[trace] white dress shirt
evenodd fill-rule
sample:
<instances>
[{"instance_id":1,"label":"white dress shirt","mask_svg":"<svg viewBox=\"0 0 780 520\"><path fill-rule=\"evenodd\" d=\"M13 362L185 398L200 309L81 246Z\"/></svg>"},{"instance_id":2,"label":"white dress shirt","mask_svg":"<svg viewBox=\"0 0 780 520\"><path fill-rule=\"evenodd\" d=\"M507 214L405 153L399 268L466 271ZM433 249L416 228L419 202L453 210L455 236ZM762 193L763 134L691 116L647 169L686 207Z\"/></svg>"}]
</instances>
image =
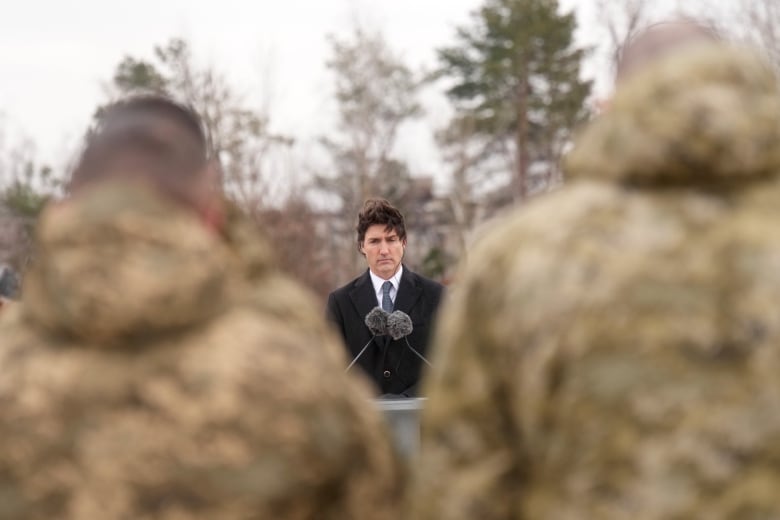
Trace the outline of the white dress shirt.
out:
<instances>
[{"instance_id":1,"label":"white dress shirt","mask_svg":"<svg viewBox=\"0 0 780 520\"><path fill-rule=\"evenodd\" d=\"M389 295L394 305L404 267L401 265L398 270L389 280L385 280L375 274L369 270L372 283L375 290L375 295L379 306L381 309L383 296L382 286L386 281L390 281L392 285Z\"/></svg>"}]
</instances>

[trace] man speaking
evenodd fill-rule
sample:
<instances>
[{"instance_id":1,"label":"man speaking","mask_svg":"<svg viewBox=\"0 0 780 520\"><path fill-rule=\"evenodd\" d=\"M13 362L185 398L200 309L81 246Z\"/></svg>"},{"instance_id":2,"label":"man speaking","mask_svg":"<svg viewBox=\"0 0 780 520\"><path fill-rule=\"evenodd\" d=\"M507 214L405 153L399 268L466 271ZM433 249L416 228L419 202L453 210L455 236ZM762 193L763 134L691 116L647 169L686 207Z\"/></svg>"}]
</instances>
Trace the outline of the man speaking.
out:
<instances>
[{"instance_id":1,"label":"man speaking","mask_svg":"<svg viewBox=\"0 0 780 520\"><path fill-rule=\"evenodd\" d=\"M365 371L384 396L415 397L434 317L440 302L443 286L410 271L402 263L407 242L404 218L399 211L384 199L368 199L360 212L356 229L358 249L368 262L368 271L329 295L327 310L328 319L333 322L344 339L351 359ZM366 324L366 318L377 306L388 314L399 311L411 317L411 332L403 337L378 333L374 326L371 331Z\"/></svg>"}]
</instances>

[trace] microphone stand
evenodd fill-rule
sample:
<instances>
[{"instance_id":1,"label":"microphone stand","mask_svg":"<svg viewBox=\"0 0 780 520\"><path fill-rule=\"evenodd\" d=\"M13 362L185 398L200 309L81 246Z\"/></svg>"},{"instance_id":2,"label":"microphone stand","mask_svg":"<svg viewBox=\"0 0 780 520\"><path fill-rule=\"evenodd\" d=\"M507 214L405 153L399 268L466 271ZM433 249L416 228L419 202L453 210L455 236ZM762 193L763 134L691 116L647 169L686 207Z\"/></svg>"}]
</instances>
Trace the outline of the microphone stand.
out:
<instances>
[{"instance_id":1,"label":"microphone stand","mask_svg":"<svg viewBox=\"0 0 780 520\"><path fill-rule=\"evenodd\" d=\"M361 350L358 354L347 367L344 373L347 373L363 354L369 346L371 343L376 337L376 335L374 335Z\"/></svg>"},{"instance_id":2,"label":"microphone stand","mask_svg":"<svg viewBox=\"0 0 780 520\"><path fill-rule=\"evenodd\" d=\"M431 363L420 353L414 348L410 345L409 341L407 336L404 336L404 337L406 344L411 351L415 354L430 367L432 367Z\"/></svg>"}]
</instances>

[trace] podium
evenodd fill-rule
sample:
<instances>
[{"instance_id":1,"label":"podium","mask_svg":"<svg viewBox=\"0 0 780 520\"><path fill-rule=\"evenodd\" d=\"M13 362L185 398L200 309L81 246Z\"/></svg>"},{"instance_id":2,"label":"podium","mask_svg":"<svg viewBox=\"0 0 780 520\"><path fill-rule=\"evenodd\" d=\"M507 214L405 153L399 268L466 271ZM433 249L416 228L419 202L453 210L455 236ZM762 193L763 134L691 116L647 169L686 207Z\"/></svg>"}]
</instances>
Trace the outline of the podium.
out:
<instances>
[{"instance_id":1,"label":"podium","mask_svg":"<svg viewBox=\"0 0 780 520\"><path fill-rule=\"evenodd\" d=\"M421 414L426 398L395 398L393 399L378 399L374 401L378 409L383 413L391 433L392 438L399 453L406 458L412 458L419 452L421 431L420 426Z\"/></svg>"}]
</instances>

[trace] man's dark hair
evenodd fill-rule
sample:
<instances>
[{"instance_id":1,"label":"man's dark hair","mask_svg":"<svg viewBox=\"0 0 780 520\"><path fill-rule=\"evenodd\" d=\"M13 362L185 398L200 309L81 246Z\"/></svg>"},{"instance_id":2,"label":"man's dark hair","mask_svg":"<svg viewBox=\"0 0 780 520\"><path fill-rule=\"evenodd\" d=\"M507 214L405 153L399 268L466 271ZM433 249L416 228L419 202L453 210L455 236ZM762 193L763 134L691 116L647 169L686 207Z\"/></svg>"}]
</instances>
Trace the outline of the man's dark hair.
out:
<instances>
[{"instance_id":1,"label":"man's dark hair","mask_svg":"<svg viewBox=\"0 0 780 520\"><path fill-rule=\"evenodd\" d=\"M183 202L188 202L188 186L193 179L194 174L202 169L208 160L207 141L201 119L194 110L167 97L160 95L140 95L117 101L98 113L96 125L87 134L81 155L72 173L69 188L74 191L94 181L114 176L136 176L150 182L166 194Z\"/></svg>"},{"instance_id":2,"label":"man's dark hair","mask_svg":"<svg viewBox=\"0 0 780 520\"><path fill-rule=\"evenodd\" d=\"M358 223L356 227L357 235L357 245L359 251L365 239L366 232L371 225L385 225L386 231L393 230L398 234L399 239L403 240L406 238L406 234L404 218L398 209L391 205L387 200L378 198L367 199L358 215Z\"/></svg>"}]
</instances>

